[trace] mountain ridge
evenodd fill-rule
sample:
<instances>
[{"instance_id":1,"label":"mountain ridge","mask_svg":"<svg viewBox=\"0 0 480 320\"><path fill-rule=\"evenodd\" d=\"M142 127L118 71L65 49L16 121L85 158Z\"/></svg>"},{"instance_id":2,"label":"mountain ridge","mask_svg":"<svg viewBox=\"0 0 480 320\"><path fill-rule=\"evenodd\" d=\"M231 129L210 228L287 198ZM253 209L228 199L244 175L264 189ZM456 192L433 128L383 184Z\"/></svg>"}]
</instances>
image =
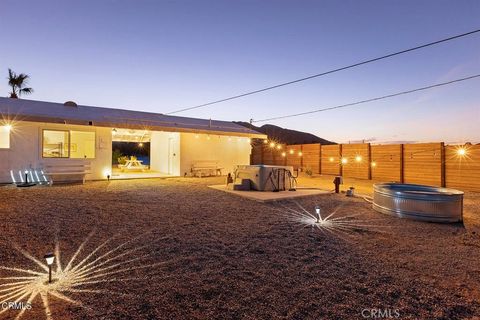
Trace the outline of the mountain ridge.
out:
<instances>
[{"instance_id":1,"label":"mountain ridge","mask_svg":"<svg viewBox=\"0 0 480 320\"><path fill-rule=\"evenodd\" d=\"M256 131L267 135L271 139L280 143L291 144L302 144L319 143L323 145L327 145L336 144L336 143L319 137L315 135L308 133L300 131L284 128L269 124L265 124L260 127L255 126L247 122L235 121L233 122Z\"/></svg>"}]
</instances>

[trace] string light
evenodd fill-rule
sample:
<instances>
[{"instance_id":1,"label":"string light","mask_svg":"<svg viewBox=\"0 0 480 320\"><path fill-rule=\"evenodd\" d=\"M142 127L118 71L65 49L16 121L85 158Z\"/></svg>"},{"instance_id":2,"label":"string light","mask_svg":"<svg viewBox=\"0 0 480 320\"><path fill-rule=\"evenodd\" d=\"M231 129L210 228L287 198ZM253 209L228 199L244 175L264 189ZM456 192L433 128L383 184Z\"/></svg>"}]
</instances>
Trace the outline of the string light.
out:
<instances>
[{"instance_id":1,"label":"string light","mask_svg":"<svg viewBox=\"0 0 480 320\"><path fill-rule=\"evenodd\" d=\"M198 133L197 135L196 133L195 138L198 139L199 137Z\"/></svg>"},{"instance_id":2,"label":"string light","mask_svg":"<svg viewBox=\"0 0 480 320\"><path fill-rule=\"evenodd\" d=\"M348 159L344 157L341 159L341 163L343 164L347 164L348 163Z\"/></svg>"},{"instance_id":3,"label":"string light","mask_svg":"<svg viewBox=\"0 0 480 320\"><path fill-rule=\"evenodd\" d=\"M274 142L270 142L270 144L269 144L271 148L274 148L275 147L275 143Z\"/></svg>"},{"instance_id":4,"label":"string light","mask_svg":"<svg viewBox=\"0 0 480 320\"><path fill-rule=\"evenodd\" d=\"M139 143L138 144L139 147L143 147L145 145L141 142Z\"/></svg>"},{"instance_id":5,"label":"string light","mask_svg":"<svg viewBox=\"0 0 480 320\"><path fill-rule=\"evenodd\" d=\"M284 157L286 156L286 152L282 152L281 156L282 154L282 157Z\"/></svg>"},{"instance_id":6,"label":"string light","mask_svg":"<svg viewBox=\"0 0 480 320\"><path fill-rule=\"evenodd\" d=\"M355 158L356 162L361 162L362 161L362 157L359 155L358 154Z\"/></svg>"},{"instance_id":7,"label":"string light","mask_svg":"<svg viewBox=\"0 0 480 320\"><path fill-rule=\"evenodd\" d=\"M458 149L457 150L457 154L460 156L465 156L467 154L467 150L463 147L462 147Z\"/></svg>"},{"instance_id":8,"label":"string light","mask_svg":"<svg viewBox=\"0 0 480 320\"><path fill-rule=\"evenodd\" d=\"M372 167L376 167L376 165L377 165L375 161L372 161L371 164Z\"/></svg>"},{"instance_id":9,"label":"string light","mask_svg":"<svg viewBox=\"0 0 480 320\"><path fill-rule=\"evenodd\" d=\"M292 149L290 149L289 153L292 154L294 154L294 150Z\"/></svg>"},{"instance_id":10,"label":"string light","mask_svg":"<svg viewBox=\"0 0 480 320\"><path fill-rule=\"evenodd\" d=\"M263 141L264 144L268 144L268 140L266 139L264 140Z\"/></svg>"},{"instance_id":11,"label":"string light","mask_svg":"<svg viewBox=\"0 0 480 320\"><path fill-rule=\"evenodd\" d=\"M283 148L282 147L279 143L277 146L278 151L279 150Z\"/></svg>"},{"instance_id":12,"label":"string light","mask_svg":"<svg viewBox=\"0 0 480 320\"><path fill-rule=\"evenodd\" d=\"M329 160L331 162L335 161L334 160L334 157L330 157Z\"/></svg>"},{"instance_id":13,"label":"string light","mask_svg":"<svg viewBox=\"0 0 480 320\"><path fill-rule=\"evenodd\" d=\"M301 156L304 154L302 152L298 152L298 156L302 157Z\"/></svg>"},{"instance_id":14,"label":"string light","mask_svg":"<svg viewBox=\"0 0 480 320\"><path fill-rule=\"evenodd\" d=\"M12 130L12 125L8 124L4 126L5 130L8 132Z\"/></svg>"}]
</instances>

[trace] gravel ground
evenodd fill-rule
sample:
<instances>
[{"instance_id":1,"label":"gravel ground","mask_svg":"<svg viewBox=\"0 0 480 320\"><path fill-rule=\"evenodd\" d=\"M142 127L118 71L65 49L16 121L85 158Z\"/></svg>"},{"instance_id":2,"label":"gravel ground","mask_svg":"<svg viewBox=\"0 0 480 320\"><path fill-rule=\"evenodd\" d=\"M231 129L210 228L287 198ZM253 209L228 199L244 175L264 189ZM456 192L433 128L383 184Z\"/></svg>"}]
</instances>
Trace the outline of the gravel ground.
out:
<instances>
[{"instance_id":1,"label":"gravel ground","mask_svg":"<svg viewBox=\"0 0 480 320\"><path fill-rule=\"evenodd\" d=\"M56 280L58 268L54 263L54 284L27 287L25 292L34 293L37 288L58 288L59 293L47 291L48 311L39 295L33 297L31 309L24 311L24 319L66 319L362 319L379 309L401 319L480 319L480 194L468 193L465 200L465 224L443 225L408 221L376 213L365 200L330 194L299 199L297 204L286 201L274 204L259 203L207 188L223 181L217 178L191 179L159 179L101 182L91 182L84 185L41 187L22 189L9 186L0 187L0 297L0 301L11 301L5 295L13 282L19 281L19 289L29 279L4 279L16 276L37 277L33 274L7 268L21 268L43 273L41 267L20 252L27 251L42 262L44 253L54 250L58 238L62 270L67 270L69 261L84 240L91 235L70 266L71 274L68 282ZM295 216L289 208L299 211L301 206L311 211L317 203L325 215L337 210L334 217L357 215L338 228L323 230L291 221ZM88 276L72 272L77 265L92 268ZM7 310L0 314L0 319L13 319L19 311ZM19 300L27 302L29 295Z\"/></svg>"}]
</instances>

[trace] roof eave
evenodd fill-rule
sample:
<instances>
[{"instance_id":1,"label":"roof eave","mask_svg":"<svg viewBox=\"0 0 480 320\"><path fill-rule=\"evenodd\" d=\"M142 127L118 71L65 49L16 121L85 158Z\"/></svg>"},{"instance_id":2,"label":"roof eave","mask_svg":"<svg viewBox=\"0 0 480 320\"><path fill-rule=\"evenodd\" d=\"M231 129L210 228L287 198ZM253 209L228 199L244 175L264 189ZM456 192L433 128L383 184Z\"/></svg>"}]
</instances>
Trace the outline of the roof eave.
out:
<instances>
[{"instance_id":1,"label":"roof eave","mask_svg":"<svg viewBox=\"0 0 480 320\"><path fill-rule=\"evenodd\" d=\"M239 131L227 129L223 130L218 126L206 126L204 128L180 126L174 123L170 126L155 125L139 123L120 123L104 121L90 121L71 119L65 119L37 116L22 116L20 121L24 121L39 122L76 125L113 128L145 130L154 131L181 132L190 133L207 134L224 135L226 136L231 135L259 139L266 139L267 135L259 133L249 129L242 130L240 127Z\"/></svg>"}]
</instances>

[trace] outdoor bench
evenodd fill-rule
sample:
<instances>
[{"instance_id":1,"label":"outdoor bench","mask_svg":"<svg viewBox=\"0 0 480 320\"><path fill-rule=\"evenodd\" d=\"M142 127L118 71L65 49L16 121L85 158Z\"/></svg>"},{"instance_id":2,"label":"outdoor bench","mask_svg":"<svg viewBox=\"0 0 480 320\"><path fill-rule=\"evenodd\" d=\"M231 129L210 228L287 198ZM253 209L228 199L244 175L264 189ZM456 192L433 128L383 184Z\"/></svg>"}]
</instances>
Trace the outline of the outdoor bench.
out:
<instances>
[{"instance_id":1,"label":"outdoor bench","mask_svg":"<svg viewBox=\"0 0 480 320\"><path fill-rule=\"evenodd\" d=\"M197 177L208 176L215 176L220 175L222 174L222 170L223 168L218 166L218 161L213 161L204 160L200 161L195 161L192 163L191 170L193 176L199 176Z\"/></svg>"},{"instance_id":2,"label":"outdoor bench","mask_svg":"<svg viewBox=\"0 0 480 320\"><path fill-rule=\"evenodd\" d=\"M90 162L84 162L86 161L78 162L65 161L63 162L46 164L44 167L44 173L48 178L51 185L54 181L61 182L80 182L85 183L86 175L90 173Z\"/></svg>"}]
</instances>

